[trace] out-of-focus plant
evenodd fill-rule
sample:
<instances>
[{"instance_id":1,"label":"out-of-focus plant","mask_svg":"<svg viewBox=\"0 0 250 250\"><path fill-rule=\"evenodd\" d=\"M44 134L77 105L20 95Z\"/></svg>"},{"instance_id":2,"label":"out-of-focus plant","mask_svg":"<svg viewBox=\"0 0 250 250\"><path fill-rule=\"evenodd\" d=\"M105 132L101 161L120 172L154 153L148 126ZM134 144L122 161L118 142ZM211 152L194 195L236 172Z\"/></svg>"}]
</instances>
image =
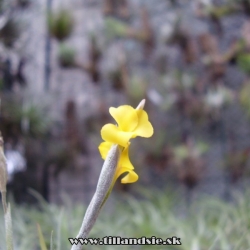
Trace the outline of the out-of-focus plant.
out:
<instances>
[{"instance_id":1,"label":"out-of-focus plant","mask_svg":"<svg viewBox=\"0 0 250 250\"><path fill-rule=\"evenodd\" d=\"M244 72L249 73L249 59L248 57L250 45L250 34L249 36L250 28L250 24L249 20L246 20L242 26L241 33L241 37L238 39L232 42L232 43L228 49L222 56L222 58L224 62L228 62L231 64L235 64L237 63L238 65Z\"/></svg>"},{"instance_id":2,"label":"out-of-focus plant","mask_svg":"<svg viewBox=\"0 0 250 250\"><path fill-rule=\"evenodd\" d=\"M20 129L19 130L20 134L23 133L34 136L40 136L46 133L48 127L49 121L49 119L45 118L43 109L37 106L38 105L27 104L23 104L18 101L14 102L13 100L9 100L9 102L6 100L2 105L2 128L7 130L12 128L11 127ZM5 127L4 123L10 127ZM16 130L15 133L17 132Z\"/></svg>"},{"instance_id":3,"label":"out-of-focus plant","mask_svg":"<svg viewBox=\"0 0 250 250\"><path fill-rule=\"evenodd\" d=\"M137 75L130 75L128 69L126 62L119 62L117 68L110 72L109 73L109 77L112 84L113 89L117 90L117 91L121 90L125 90L125 92L129 99L133 104L144 98L146 95L148 84L146 80L141 77Z\"/></svg>"},{"instance_id":4,"label":"out-of-focus plant","mask_svg":"<svg viewBox=\"0 0 250 250\"><path fill-rule=\"evenodd\" d=\"M20 36L21 31L20 30L20 22L12 18L5 23L5 24L0 31L0 39L3 43L5 46L10 48L14 46L15 43Z\"/></svg>"},{"instance_id":5,"label":"out-of-focus plant","mask_svg":"<svg viewBox=\"0 0 250 250\"><path fill-rule=\"evenodd\" d=\"M233 13L240 11L240 7L239 5L232 2L224 4L225 5L217 5L215 4L211 1L197 1L196 4L196 15L201 18L208 18L213 22L215 27L216 27L218 33L221 35L223 31L222 28L221 18L225 16L227 16Z\"/></svg>"},{"instance_id":6,"label":"out-of-focus plant","mask_svg":"<svg viewBox=\"0 0 250 250\"><path fill-rule=\"evenodd\" d=\"M114 70L109 73L109 77L112 84L113 89L117 90L120 91L118 90L123 90L124 88L124 80L122 76L122 73L120 69L116 69L118 70Z\"/></svg>"},{"instance_id":7,"label":"out-of-focus plant","mask_svg":"<svg viewBox=\"0 0 250 250\"><path fill-rule=\"evenodd\" d=\"M168 110L174 108L182 117L189 118L197 123L200 123L212 118L213 121L218 120L221 114L220 110L224 107L230 104L235 100L236 94L233 90L222 85L214 83L213 85L207 87L202 79L196 79L194 76L184 72L175 72L170 72L165 76L159 80L160 84L159 84L153 89L150 88L147 92L149 99L155 104L164 110Z\"/></svg>"},{"instance_id":8,"label":"out-of-focus plant","mask_svg":"<svg viewBox=\"0 0 250 250\"><path fill-rule=\"evenodd\" d=\"M227 3L223 5L217 6L211 1L203 1L201 0L196 2L198 3L197 8L198 6L197 12L198 10L197 14L201 17L209 16L212 18L219 18L232 13L238 10L239 10L237 5L236 5L232 2Z\"/></svg>"},{"instance_id":9,"label":"out-of-focus plant","mask_svg":"<svg viewBox=\"0 0 250 250\"><path fill-rule=\"evenodd\" d=\"M238 56L238 65L245 73L250 74L250 54L246 53L247 54L242 54Z\"/></svg>"},{"instance_id":10,"label":"out-of-focus plant","mask_svg":"<svg viewBox=\"0 0 250 250\"><path fill-rule=\"evenodd\" d=\"M174 84L171 92L175 94L176 98L175 99L174 106L182 116L188 117L195 121L199 123L204 121L207 115L207 112L205 104L203 98L203 87L201 83L201 87L199 81L192 76L183 72L176 72Z\"/></svg>"},{"instance_id":11,"label":"out-of-focus plant","mask_svg":"<svg viewBox=\"0 0 250 250\"><path fill-rule=\"evenodd\" d=\"M16 121L20 121L22 127L23 126L24 131L25 129L29 130L27 132L33 135L41 135L45 133L48 125L48 120L44 119L44 117L41 110L36 106L31 105L31 106L24 107L18 111L19 110L16 110L15 117Z\"/></svg>"},{"instance_id":12,"label":"out-of-focus plant","mask_svg":"<svg viewBox=\"0 0 250 250\"><path fill-rule=\"evenodd\" d=\"M219 84L215 84L211 86L205 91L205 86L203 82L190 77L184 75L177 78L177 83L175 87L175 92L177 96L176 102L176 106L180 112L188 117L192 118L194 121L201 122L205 120L209 117L218 120L220 116L220 110L224 107L231 103L235 100L235 93L230 89L224 86Z\"/></svg>"},{"instance_id":13,"label":"out-of-focus plant","mask_svg":"<svg viewBox=\"0 0 250 250\"><path fill-rule=\"evenodd\" d=\"M147 95L152 102L158 106L163 110L168 110L174 106L176 106L178 110L183 109L182 103L186 97L185 96L191 91L195 84L194 77L191 75L184 73L185 72L172 71L167 73L169 74L161 76L159 79L156 79L160 82L153 88L148 89L147 94Z\"/></svg>"},{"instance_id":14,"label":"out-of-focus plant","mask_svg":"<svg viewBox=\"0 0 250 250\"><path fill-rule=\"evenodd\" d=\"M211 34L207 33L202 34L199 38L200 46L202 51L205 55L202 58L204 65L207 66L210 72L211 80L215 80L219 78L225 74L226 64L233 64L237 63L241 69L247 73L249 72L249 61L248 54L250 43L250 38L249 34L250 28L250 22L246 21L243 25L242 30L242 37L232 42L229 47L225 52L221 52L218 47L218 39Z\"/></svg>"},{"instance_id":15,"label":"out-of-focus plant","mask_svg":"<svg viewBox=\"0 0 250 250\"><path fill-rule=\"evenodd\" d=\"M225 162L225 168L229 171L230 177L230 181L233 183L235 183L241 178L245 175L250 174L246 172L249 172L248 167L249 169L249 162L250 150L248 147L247 149L235 151L230 152L226 157Z\"/></svg>"},{"instance_id":16,"label":"out-of-focus plant","mask_svg":"<svg viewBox=\"0 0 250 250\"><path fill-rule=\"evenodd\" d=\"M49 166L53 166L53 173L54 177L58 177L59 174L64 170L68 168L73 169L78 169L81 164L82 167L82 160L79 164L78 160L80 155L81 156L87 153L86 146L84 138L84 134L79 125L79 120L78 118L76 105L74 100L70 100L65 104L64 127L63 140L58 140L53 143L47 146L46 163L45 165ZM99 125L101 121L96 116L95 122Z\"/></svg>"},{"instance_id":17,"label":"out-of-focus plant","mask_svg":"<svg viewBox=\"0 0 250 250\"><path fill-rule=\"evenodd\" d=\"M92 35L90 40L89 57L89 61L87 64L83 65L79 65L80 69L81 68L89 74L91 78L94 83L99 83L101 75L101 73L99 67L99 62L102 55L102 52L98 44L96 36Z\"/></svg>"},{"instance_id":18,"label":"out-of-focus plant","mask_svg":"<svg viewBox=\"0 0 250 250\"><path fill-rule=\"evenodd\" d=\"M202 159L203 154L209 149L209 148L208 144L201 142L196 142L196 143L190 138L188 138L186 143L183 144L174 148L174 170L176 171L178 179L189 189L192 189L197 185L201 178L204 170L204 162Z\"/></svg>"},{"instance_id":19,"label":"out-of-focus plant","mask_svg":"<svg viewBox=\"0 0 250 250\"><path fill-rule=\"evenodd\" d=\"M130 77L129 78L125 86L126 92L127 95L130 101L134 104L134 103L138 103L141 99L145 98L147 90L148 83L144 79L139 77L135 75Z\"/></svg>"},{"instance_id":20,"label":"out-of-focus plant","mask_svg":"<svg viewBox=\"0 0 250 250\"><path fill-rule=\"evenodd\" d=\"M0 89L4 91L5 92L10 92L17 88L18 86L22 88L26 86L27 84L26 76L24 72L25 62L26 64L26 59L24 58L20 58L16 70L13 69L13 60L11 60L11 57L6 56L8 57L0 59L0 78L1 84Z\"/></svg>"},{"instance_id":21,"label":"out-of-focus plant","mask_svg":"<svg viewBox=\"0 0 250 250\"><path fill-rule=\"evenodd\" d=\"M105 22L106 32L107 35L109 39L111 39L115 37L126 37L130 38L135 39L143 43L145 47L145 53L146 53L150 52L154 45L154 41L153 32L149 18L149 16L148 12L146 8L142 8L141 13L141 15L142 27L138 29L134 28L123 22L117 20L113 18L107 18Z\"/></svg>"},{"instance_id":22,"label":"out-of-focus plant","mask_svg":"<svg viewBox=\"0 0 250 250\"><path fill-rule=\"evenodd\" d=\"M144 46L144 52L147 57L153 50L155 44L153 28L151 23L148 10L144 7L141 11L141 16L142 26L140 31L133 34L132 32L131 36L140 41L143 42Z\"/></svg>"},{"instance_id":23,"label":"out-of-focus plant","mask_svg":"<svg viewBox=\"0 0 250 250\"><path fill-rule=\"evenodd\" d=\"M60 9L59 11L52 13L49 14L48 19L48 28L51 35L51 36L55 37L58 41L62 41L68 38L71 34L73 30L74 26L74 20L71 11L66 9Z\"/></svg>"},{"instance_id":24,"label":"out-of-focus plant","mask_svg":"<svg viewBox=\"0 0 250 250\"><path fill-rule=\"evenodd\" d=\"M172 147L166 143L167 139L166 137L167 133L166 129L161 128L157 128L154 134L154 147L151 145L146 144L147 152L145 159L145 163L155 170L155 172L161 175L163 174L165 170L170 168L173 162L173 156L174 156Z\"/></svg>"},{"instance_id":25,"label":"out-of-focus plant","mask_svg":"<svg viewBox=\"0 0 250 250\"><path fill-rule=\"evenodd\" d=\"M239 99L240 103L244 109L248 117L250 117L250 102L249 98L250 92L250 82L248 81L244 83L239 93Z\"/></svg>"},{"instance_id":26,"label":"out-of-focus plant","mask_svg":"<svg viewBox=\"0 0 250 250\"><path fill-rule=\"evenodd\" d=\"M148 164L160 175L164 174L164 172L165 170L170 168L172 164L173 156L173 152L172 147L168 146L163 147L160 152L156 154L150 153L147 154L146 160L147 164Z\"/></svg>"},{"instance_id":27,"label":"out-of-focus plant","mask_svg":"<svg viewBox=\"0 0 250 250\"><path fill-rule=\"evenodd\" d=\"M198 55L197 46L194 38L183 26L181 18L182 17L178 17L175 22L173 26L172 30L166 42L169 45L178 45L181 50L184 61L189 64L190 63L194 63L197 59Z\"/></svg>"},{"instance_id":28,"label":"out-of-focus plant","mask_svg":"<svg viewBox=\"0 0 250 250\"><path fill-rule=\"evenodd\" d=\"M113 39L115 37L124 37L128 36L130 28L131 27L127 24L123 22L117 20L113 18L106 18L105 21L105 26L106 30L105 32L107 36L109 39Z\"/></svg>"},{"instance_id":29,"label":"out-of-focus plant","mask_svg":"<svg viewBox=\"0 0 250 250\"><path fill-rule=\"evenodd\" d=\"M127 19L130 15L129 7L128 4L127 0L122 0L118 1L112 0L105 0L104 3L103 9L103 13L106 15L117 15L118 17Z\"/></svg>"},{"instance_id":30,"label":"out-of-focus plant","mask_svg":"<svg viewBox=\"0 0 250 250\"><path fill-rule=\"evenodd\" d=\"M230 59L228 54L226 57L219 49L218 43L218 39L216 36L209 33L204 33L199 36L199 43L202 53L202 55L201 60L205 67L208 75L207 77L209 81L213 84L215 82L216 82L224 76L226 71L226 62Z\"/></svg>"},{"instance_id":31,"label":"out-of-focus plant","mask_svg":"<svg viewBox=\"0 0 250 250\"><path fill-rule=\"evenodd\" d=\"M207 111L210 116L211 117L217 120L220 116L220 112L223 107L227 106L232 103L235 99L236 95L234 91L224 86L220 85L214 87L210 87L204 98L204 102L206 106Z\"/></svg>"},{"instance_id":32,"label":"out-of-focus plant","mask_svg":"<svg viewBox=\"0 0 250 250\"><path fill-rule=\"evenodd\" d=\"M109 72L109 78L111 82L113 90L119 91L124 90L128 82L128 71L125 62L120 62L122 63L118 64L116 68Z\"/></svg>"},{"instance_id":33,"label":"out-of-focus plant","mask_svg":"<svg viewBox=\"0 0 250 250\"><path fill-rule=\"evenodd\" d=\"M144 144L146 149L149 153L151 155L156 155L154 156L160 155L163 149L167 146L166 142L167 138L167 131L165 127L163 128L160 127L156 129L154 133L154 146L153 148L149 141L145 141Z\"/></svg>"},{"instance_id":34,"label":"out-of-focus plant","mask_svg":"<svg viewBox=\"0 0 250 250\"><path fill-rule=\"evenodd\" d=\"M76 58L76 52L74 48L69 46L65 44L61 44L59 50L58 61L60 66L65 68L69 68L76 67L76 61L75 56Z\"/></svg>"},{"instance_id":35,"label":"out-of-focus plant","mask_svg":"<svg viewBox=\"0 0 250 250\"><path fill-rule=\"evenodd\" d=\"M88 70L92 78L93 82L98 82L100 79L100 74L99 67L98 69L100 59L102 54L101 50L98 45L97 41L97 37L95 36L91 36L90 43L91 41L90 52L90 56L89 54L90 60Z\"/></svg>"}]
</instances>

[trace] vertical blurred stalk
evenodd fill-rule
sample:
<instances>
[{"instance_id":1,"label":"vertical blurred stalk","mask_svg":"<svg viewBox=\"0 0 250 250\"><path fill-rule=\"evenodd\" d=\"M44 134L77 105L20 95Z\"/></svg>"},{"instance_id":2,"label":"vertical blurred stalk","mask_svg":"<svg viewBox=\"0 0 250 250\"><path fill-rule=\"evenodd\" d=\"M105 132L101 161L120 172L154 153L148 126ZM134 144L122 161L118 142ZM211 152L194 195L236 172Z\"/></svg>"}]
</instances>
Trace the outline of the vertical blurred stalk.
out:
<instances>
[{"instance_id":1,"label":"vertical blurred stalk","mask_svg":"<svg viewBox=\"0 0 250 250\"><path fill-rule=\"evenodd\" d=\"M6 250L13 250L13 242L12 225L11 212L9 203L8 206L6 200L6 195L7 177L8 179L7 172L7 166L6 159L4 153L4 142L0 131L0 191L2 198L2 203L4 212L5 226L6 247Z\"/></svg>"},{"instance_id":2,"label":"vertical blurred stalk","mask_svg":"<svg viewBox=\"0 0 250 250\"><path fill-rule=\"evenodd\" d=\"M47 20L48 22L48 16L51 12L52 0L47 0L46 7L46 35L45 52L45 64L44 81L44 90L47 92L49 90L50 84L50 76L51 72L50 63L51 45L50 36L48 28Z\"/></svg>"}]
</instances>

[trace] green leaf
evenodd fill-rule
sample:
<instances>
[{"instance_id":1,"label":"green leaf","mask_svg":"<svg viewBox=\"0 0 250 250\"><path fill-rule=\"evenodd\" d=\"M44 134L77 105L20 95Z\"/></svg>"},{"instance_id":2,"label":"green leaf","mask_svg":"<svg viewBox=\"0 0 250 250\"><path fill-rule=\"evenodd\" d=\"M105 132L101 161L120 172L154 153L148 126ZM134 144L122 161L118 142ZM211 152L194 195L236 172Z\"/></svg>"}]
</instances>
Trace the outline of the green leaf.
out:
<instances>
[{"instance_id":1,"label":"green leaf","mask_svg":"<svg viewBox=\"0 0 250 250\"><path fill-rule=\"evenodd\" d=\"M46 244L45 243L44 236L43 235L39 224L37 224L37 228L39 237L39 241L41 250L47 250Z\"/></svg>"}]
</instances>

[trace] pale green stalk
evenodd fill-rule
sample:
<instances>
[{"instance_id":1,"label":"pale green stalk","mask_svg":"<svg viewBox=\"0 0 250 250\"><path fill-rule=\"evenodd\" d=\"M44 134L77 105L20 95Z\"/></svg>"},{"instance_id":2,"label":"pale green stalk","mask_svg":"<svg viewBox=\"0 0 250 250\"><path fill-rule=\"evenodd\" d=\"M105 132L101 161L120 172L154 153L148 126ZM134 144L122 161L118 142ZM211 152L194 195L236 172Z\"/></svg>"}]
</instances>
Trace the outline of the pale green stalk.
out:
<instances>
[{"instance_id":1,"label":"pale green stalk","mask_svg":"<svg viewBox=\"0 0 250 250\"><path fill-rule=\"evenodd\" d=\"M112 185L117 166L120 156L120 150L118 145L113 145L110 150L104 163L100 174L95 193L88 207L83 220L82 225L78 234L76 238L86 238L95 223L100 211L110 192L110 188ZM72 246L71 250L82 250L83 247L80 243Z\"/></svg>"}]
</instances>

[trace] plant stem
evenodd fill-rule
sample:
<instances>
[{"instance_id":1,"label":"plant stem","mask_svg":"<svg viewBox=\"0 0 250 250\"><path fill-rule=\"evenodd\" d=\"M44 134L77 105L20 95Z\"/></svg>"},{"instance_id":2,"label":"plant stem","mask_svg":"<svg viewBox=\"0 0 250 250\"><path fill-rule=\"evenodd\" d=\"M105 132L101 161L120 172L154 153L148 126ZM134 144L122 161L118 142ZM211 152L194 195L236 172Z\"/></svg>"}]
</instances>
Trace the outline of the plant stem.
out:
<instances>
[{"instance_id":1,"label":"plant stem","mask_svg":"<svg viewBox=\"0 0 250 250\"><path fill-rule=\"evenodd\" d=\"M79 232L76 238L86 238L94 225L101 209L108 197L110 193L110 189L113 185L113 180L119 159L120 155L120 150L118 145L113 145L110 150L104 163L100 174L95 193L87 209ZM71 250L82 250L83 246L80 243L72 246Z\"/></svg>"}]
</instances>

